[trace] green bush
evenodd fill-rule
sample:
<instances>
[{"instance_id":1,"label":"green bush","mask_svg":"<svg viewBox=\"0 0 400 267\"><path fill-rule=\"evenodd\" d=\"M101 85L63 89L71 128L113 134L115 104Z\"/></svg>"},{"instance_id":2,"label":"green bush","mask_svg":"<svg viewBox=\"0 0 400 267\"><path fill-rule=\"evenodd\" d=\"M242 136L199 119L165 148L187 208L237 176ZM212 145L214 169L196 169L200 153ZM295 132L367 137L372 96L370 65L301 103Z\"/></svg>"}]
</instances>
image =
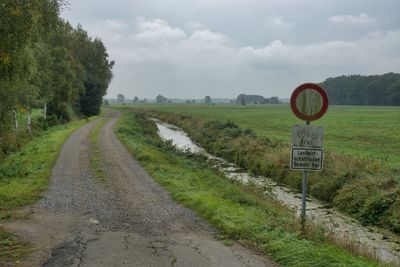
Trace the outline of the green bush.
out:
<instances>
[{"instance_id":1,"label":"green bush","mask_svg":"<svg viewBox=\"0 0 400 267\"><path fill-rule=\"evenodd\" d=\"M397 187L396 181L391 178L387 177L373 177L369 176L363 178L350 180L345 183L343 187L339 190L333 200L333 204L342 210L350 214L356 215L358 217L361 211L364 207L371 196L384 192L389 189Z\"/></svg>"},{"instance_id":2,"label":"green bush","mask_svg":"<svg viewBox=\"0 0 400 267\"><path fill-rule=\"evenodd\" d=\"M47 129L48 131L49 125L49 121L43 117L39 117L37 120L33 120L32 123L32 128L34 128L46 131Z\"/></svg>"},{"instance_id":3,"label":"green bush","mask_svg":"<svg viewBox=\"0 0 400 267\"><path fill-rule=\"evenodd\" d=\"M390 208L386 210L385 214L383 215L382 224L388 226L389 230L399 234L400 232L400 198L398 194L396 198L394 201L390 207Z\"/></svg>"},{"instance_id":4,"label":"green bush","mask_svg":"<svg viewBox=\"0 0 400 267\"><path fill-rule=\"evenodd\" d=\"M0 153L4 156L16 151L19 147L18 141L16 136L15 133L9 132L5 132L0 135L0 148L1 152ZM2 158L0 154L0 159Z\"/></svg>"},{"instance_id":5,"label":"green bush","mask_svg":"<svg viewBox=\"0 0 400 267\"><path fill-rule=\"evenodd\" d=\"M364 224L382 224L384 219L382 215L384 215L391 206L397 199L399 193L395 191L396 192L380 192L371 196L372 197L368 198L358 216L360 221Z\"/></svg>"},{"instance_id":6,"label":"green bush","mask_svg":"<svg viewBox=\"0 0 400 267\"><path fill-rule=\"evenodd\" d=\"M343 186L345 182L345 178L343 177L336 177L316 176L315 175L311 177L310 182L310 193L317 198L324 201L328 202L332 202L338 191Z\"/></svg>"}]
</instances>

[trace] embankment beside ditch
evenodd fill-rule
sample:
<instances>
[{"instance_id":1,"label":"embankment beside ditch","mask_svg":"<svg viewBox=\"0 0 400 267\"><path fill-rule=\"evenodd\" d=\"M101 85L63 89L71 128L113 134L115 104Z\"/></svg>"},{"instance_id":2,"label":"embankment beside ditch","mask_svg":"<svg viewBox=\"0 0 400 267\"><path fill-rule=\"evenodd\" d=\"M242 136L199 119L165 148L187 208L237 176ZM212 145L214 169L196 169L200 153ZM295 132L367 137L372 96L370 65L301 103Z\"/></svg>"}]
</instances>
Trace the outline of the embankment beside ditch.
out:
<instances>
[{"instance_id":1,"label":"embankment beside ditch","mask_svg":"<svg viewBox=\"0 0 400 267\"><path fill-rule=\"evenodd\" d=\"M256 248L284 266L377 266L377 263L355 255L335 245L317 228L310 228L305 236L301 234L299 223L293 213L272 199L263 197L254 187L245 187L230 180L211 167L204 156L183 152L175 148L171 143L162 141L158 136L155 123L147 119L145 114L126 112L118 123L115 130L118 136L132 154L157 181L167 189L175 200L197 212L202 217L220 230L220 236L229 245L232 239Z\"/></svg>"}]
</instances>

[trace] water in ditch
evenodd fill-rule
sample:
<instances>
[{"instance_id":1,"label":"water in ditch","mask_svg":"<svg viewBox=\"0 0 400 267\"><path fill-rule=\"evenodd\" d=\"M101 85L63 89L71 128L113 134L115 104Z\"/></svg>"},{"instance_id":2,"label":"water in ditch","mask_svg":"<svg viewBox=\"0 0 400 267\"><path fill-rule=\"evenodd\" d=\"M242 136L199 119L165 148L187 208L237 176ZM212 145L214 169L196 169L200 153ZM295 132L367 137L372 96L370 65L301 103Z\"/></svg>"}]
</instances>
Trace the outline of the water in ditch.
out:
<instances>
[{"instance_id":1,"label":"water in ditch","mask_svg":"<svg viewBox=\"0 0 400 267\"><path fill-rule=\"evenodd\" d=\"M380 261L394 264L400 266L400 238L393 235L380 233L377 228L361 225L354 219L348 216L342 214L331 208L327 208L325 204L312 198L307 198L307 219L318 225L323 226L332 236L337 242L346 245L350 245L354 250L371 255ZM171 124L165 123L153 118L152 120L157 124L159 136L165 140L171 140L173 145L180 149L189 150L194 153L203 153L229 178L245 184L250 182L264 188L268 188L266 193L270 195L274 198L300 215L301 205L301 194L295 191L279 185L266 177L257 177L245 172L231 163L207 153L204 149L195 144L183 130Z\"/></svg>"}]
</instances>

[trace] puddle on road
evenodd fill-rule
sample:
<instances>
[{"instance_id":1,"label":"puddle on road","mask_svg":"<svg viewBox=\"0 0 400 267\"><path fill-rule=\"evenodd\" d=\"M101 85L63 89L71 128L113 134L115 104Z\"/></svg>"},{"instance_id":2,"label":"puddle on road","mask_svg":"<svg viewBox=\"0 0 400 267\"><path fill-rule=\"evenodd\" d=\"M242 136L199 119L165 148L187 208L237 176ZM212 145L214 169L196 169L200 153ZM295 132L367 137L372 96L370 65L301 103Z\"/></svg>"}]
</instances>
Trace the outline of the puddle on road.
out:
<instances>
[{"instance_id":1,"label":"puddle on road","mask_svg":"<svg viewBox=\"0 0 400 267\"><path fill-rule=\"evenodd\" d=\"M307 218L316 224L324 227L333 237L338 243L345 244L350 244L352 248L362 253L366 252L380 261L400 265L400 239L393 236L388 236L378 232L376 228L362 226L353 218L346 216L331 208L326 208L326 204L311 198L307 198ZM196 145L183 130L173 125L159 121L158 119L152 118L151 120L157 124L159 136L164 140L171 140L176 147L183 150L189 150L194 153L203 153L229 178L240 182L246 184L250 182L267 189L266 193L286 206L295 211L300 217L301 207L301 194L290 189L279 185L270 179L263 177L259 177L253 176L245 172L233 164L228 162L221 158L216 157L208 153L202 148Z\"/></svg>"}]
</instances>

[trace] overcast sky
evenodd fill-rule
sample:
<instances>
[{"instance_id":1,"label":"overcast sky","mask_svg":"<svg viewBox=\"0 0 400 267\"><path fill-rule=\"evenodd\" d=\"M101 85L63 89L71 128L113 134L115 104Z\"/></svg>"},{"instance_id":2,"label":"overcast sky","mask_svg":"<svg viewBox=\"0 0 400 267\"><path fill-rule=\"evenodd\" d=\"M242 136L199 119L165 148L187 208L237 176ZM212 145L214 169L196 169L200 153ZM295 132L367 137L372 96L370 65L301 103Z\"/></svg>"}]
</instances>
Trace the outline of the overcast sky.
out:
<instances>
[{"instance_id":1,"label":"overcast sky","mask_svg":"<svg viewBox=\"0 0 400 267\"><path fill-rule=\"evenodd\" d=\"M159 94L172 98L202 98L206 95L213 97L235 98L239 93L257 94L287 98L296 86L305 82L320 82L331 76L354 74L382 74L388 72L400 72L400 0L191 0L117 0L109 1L87 0L69 0L70 6L62 12L62 16L75 26L79 23L93 36L101 38L108 50L111 59L115 60L114 77L106 96L113 97L122 92L126 97L153 98Z\"/></svg>"}]
</instances>

